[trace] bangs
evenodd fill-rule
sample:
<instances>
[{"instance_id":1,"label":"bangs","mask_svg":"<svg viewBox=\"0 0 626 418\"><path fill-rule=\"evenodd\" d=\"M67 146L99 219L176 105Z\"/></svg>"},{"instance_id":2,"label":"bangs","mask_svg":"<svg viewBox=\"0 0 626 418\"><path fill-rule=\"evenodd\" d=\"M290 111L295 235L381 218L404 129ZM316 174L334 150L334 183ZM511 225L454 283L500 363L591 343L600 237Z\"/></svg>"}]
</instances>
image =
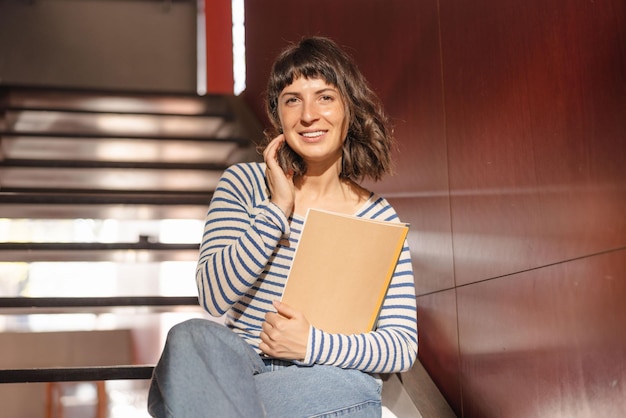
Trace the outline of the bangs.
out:
<instances>
[{"instance_id":1,"label":"bangs","mask_svg":"<svg viewBox=\"0 0 626 418\"><path fill-rule=\"evenodd\" d=\"M274 71L272 82L272 90L279 93L286 87L294 82L298 78L303 77L307 79L321 79L333 86L338 87L338 81L336 72L329 63L322 57L311 56L303 51L283 57L281 61L277 62Z\"/></svg>"}]
</instances>

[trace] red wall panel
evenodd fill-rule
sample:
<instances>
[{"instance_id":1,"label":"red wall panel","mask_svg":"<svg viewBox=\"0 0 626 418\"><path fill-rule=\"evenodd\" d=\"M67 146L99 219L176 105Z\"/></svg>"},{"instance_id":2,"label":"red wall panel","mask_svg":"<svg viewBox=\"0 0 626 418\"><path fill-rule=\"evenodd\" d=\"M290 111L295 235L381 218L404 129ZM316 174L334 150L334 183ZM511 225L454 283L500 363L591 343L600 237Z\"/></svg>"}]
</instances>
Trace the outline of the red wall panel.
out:
<instances>
[{"instance_id":1,"label":"red wall panel","mask_svg":"<svg viewBox=\"0 0 626 418\"><path fill-rule=\"evenodd\" d=\"M419 338L419 359L458 416L461 416L462 406L463 401L460 382L460 359L458 349L459 342L458 335L456 290L441 291L418 297L418 319L420 331Z\"/></svg>"},{"instance_id":2,"label":"red wall panel","mask_svg":"<svg viewBox=\"0 0 626 418\"><path fill-rule=\"evenodd\" d=\"M626 341L621 333L626 280L624 268L626 239L626 55L623 41L626 24L626 8L623 2L515 1L485 0L465 3L441 1L442 55L451 204L452 233L457 300L463 413L465 417L499 417L556 416L560 417L623 416L626 408L621 380L626 362ZM443 368L432 373L445 376Z\"/></svg>"},{"instance_id":3,"label":"red wall panel","mask_svg":"<svg viewBox=\"0 0 626 418\"><path fill-rule=\"evenodd\" d=\"M590 3L563 1L551 2L482 0L470 3L443 0L441 9L443 61L456 277L458 284L499 276L626 245L626 189L626 155L623 144L626 137L626 100L624 36L626 9L623 2Z\"/></svg>"},{"instance_id":4,"label":"red wall panel","mask_svg":"<svg viewBox=\"0 0 626 418\"><path fill-rule=\"evenodd\" d=\"M626 292L626 250L620 250L462 287L457 290L464 417L613 417L626 416L626 387L622 379L626 374L626 335L623 331L626 306L624 299Z\"/></svg>"}]
</instances>

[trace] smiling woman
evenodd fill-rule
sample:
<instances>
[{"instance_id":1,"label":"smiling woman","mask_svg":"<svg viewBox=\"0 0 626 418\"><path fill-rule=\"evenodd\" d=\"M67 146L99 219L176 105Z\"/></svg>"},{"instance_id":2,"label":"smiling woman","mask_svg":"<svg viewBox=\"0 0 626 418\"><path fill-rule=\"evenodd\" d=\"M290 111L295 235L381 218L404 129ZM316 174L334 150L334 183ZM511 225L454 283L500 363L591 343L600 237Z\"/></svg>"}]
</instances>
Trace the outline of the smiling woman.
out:
<instances>
[{"instance_id":1,"label":"smiling woman","mask_svg":"<svg viewBox=\"0 0 626 418\"><path fill-rule=\"evenodd\" d=\"M352 60L331 39L307 38L285 50L278 58L270 75L267 102L272 125L263 151L264 163L241 163L227 168L218 184L208 210L196 273L200 304L213 316L225 315L225 326L204 320L187 321L172 328L153 376L148 409L154 416L201 417L205 416L300 417L350 414L356 417L381 417L381 374L408 370L415 362L417 351L416 301L409 247L405 241L398 260L374 330L366 333L340 334L313 327L304 314L280 300L301 234L308 209L322 209L368 219L399 222L396 212L386 200L358 184L365 176L376 180L389 170L392 138L382 108ZM344 279L337 273L336 282Z\"/></svg>"}]
</instances>

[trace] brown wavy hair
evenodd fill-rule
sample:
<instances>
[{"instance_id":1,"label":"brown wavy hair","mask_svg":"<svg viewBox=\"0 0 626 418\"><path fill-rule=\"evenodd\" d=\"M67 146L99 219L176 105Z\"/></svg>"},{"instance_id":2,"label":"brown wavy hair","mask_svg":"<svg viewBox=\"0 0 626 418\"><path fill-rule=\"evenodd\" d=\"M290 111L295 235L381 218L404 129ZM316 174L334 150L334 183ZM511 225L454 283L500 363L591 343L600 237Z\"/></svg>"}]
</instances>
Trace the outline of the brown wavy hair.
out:
<instances>
[{"instance_id":1,"label":"brown wavy hair","mask_svg":"<svg viewBox=\"0 0 626 418\"><path fill-rule=\"evenodd\" d=\"M338 89L345 103L349 126L346 138L343 145L342 170L339 177L359 181L367 177L376 181L381 179L383 175L391 172L391 151L393 144L392 130L379 99L369 86L353 59L332 40L322 37L308 37L288 47L279 54L272 67L266 91L266 111L272 126L265 131L265 142L260 148L265 149L270 140L283 132L278 113L278 99L281 92L297 78L319 78ZM302 158L287 146L283 146L279 151L279 163L285 171L292 170L297 177L306 174L306 165Z\"/></svg>"}]
</instances>

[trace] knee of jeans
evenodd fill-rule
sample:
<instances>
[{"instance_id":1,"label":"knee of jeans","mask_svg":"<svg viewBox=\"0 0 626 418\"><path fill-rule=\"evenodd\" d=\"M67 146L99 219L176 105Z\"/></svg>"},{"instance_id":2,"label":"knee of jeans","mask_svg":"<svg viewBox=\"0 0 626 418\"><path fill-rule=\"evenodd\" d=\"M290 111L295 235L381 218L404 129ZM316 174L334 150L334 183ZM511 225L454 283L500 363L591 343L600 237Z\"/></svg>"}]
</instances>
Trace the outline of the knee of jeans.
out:
<instances>
[{"instance_id":1,"label":"knee of jeans","mask_svg":"<svg viewBox=\"0 0 626 418\"><path fill-rule=\"evenodd\" d=\"M204 328L207 328L205 323L209 321L198 318L194 318L177 324L175 325L169 330L167 338L167 343L170 345L179 343L186 344L190 339Z\"/></svg>"}]
</instances>

